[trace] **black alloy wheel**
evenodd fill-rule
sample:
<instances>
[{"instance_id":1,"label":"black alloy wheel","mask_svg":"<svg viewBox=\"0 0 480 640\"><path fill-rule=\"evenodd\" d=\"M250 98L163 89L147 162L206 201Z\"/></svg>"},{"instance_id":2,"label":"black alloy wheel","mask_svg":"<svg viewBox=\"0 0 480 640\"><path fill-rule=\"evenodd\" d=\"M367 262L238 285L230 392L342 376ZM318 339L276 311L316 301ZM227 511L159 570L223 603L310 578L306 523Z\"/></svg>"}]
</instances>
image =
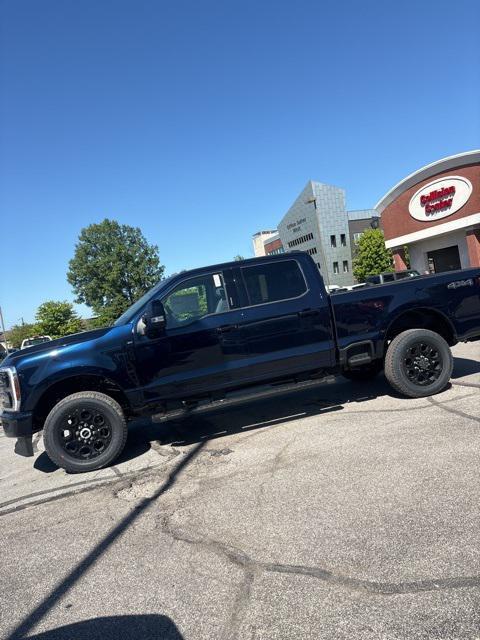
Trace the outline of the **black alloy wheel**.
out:
<instances>
[{"instance_id":1,"label":"black alloy wheel","mask_svg":"<svg viewBox=\"0 0 480 640\"><path fill-rule=\"evenodd\" d=\"M121 406L112 397L99 392L88 391L71 394L54 406L47 417L44 427L44 440L46 453L54 463L72 473L97 470L110 464L123 451L127 436L127 423Z\"/></svg>"},{"instance_id":2,"label":"black alloy wheel","mask_svg":"<svg viewBox=\"0 0 480 640\"><path fill-rule=\"evenodd\" d=\"M434 331L423 329L409 329L396 336L389 345L385 357L385 376L393 388L405 396L415 398L433 395L445 389L449 382L453 368L453 357L449 346L445 339Z\"/></svg>"},{"instance_id":3,"label":"black alloy wheel","mask_svg":"<svg viewBox=\"0 0 480 640\"><path fill-rule=\"evenodd\" d=\"M84 407L79 406L72 411L66 411L58 426L60 433L60 441L65 452L69 455L80 460L90 460L105 452L112 440L112 429L108 419L102 411L85 405Z\"/></svg>"},{"instance_id":4,"label":"black alloy wheel","mask_svg":"<svg viewBox=\"0 0 480 640\"><path fill-rule=\"evenodd\" d=\"M427 386L433 384L440 376L442 372L443 364L442 358L438 348L434 345L426 341L420 341L407 348L404 360L404 370L409 380L415 384L422 386Z\"/></svg>"}]
</instances>

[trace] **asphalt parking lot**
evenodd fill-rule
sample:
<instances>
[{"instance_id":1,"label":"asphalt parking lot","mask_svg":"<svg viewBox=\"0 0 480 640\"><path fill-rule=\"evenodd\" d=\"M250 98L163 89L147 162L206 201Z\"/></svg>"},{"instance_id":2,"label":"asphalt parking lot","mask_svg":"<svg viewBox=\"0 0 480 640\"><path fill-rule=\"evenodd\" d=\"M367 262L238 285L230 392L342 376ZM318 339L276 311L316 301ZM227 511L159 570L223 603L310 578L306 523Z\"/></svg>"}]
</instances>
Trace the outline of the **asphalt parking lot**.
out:
<instances>
[{"instance_id":1,"label":"asphalt parking lot","mask_svg":"<svg viewBox=\"0 0 480 640\"><path fill-rule=\"evenodd\" d=\"M397 397L382 378L363 386L342 380L324 383L312 389L184 420L133 426L124 454L114 467L91 474L68 475L49 462L39 439L33 460L13 456L13 442L0 435L0 638L77 639L254 640L265 639L480 639L480 486L478 470L480 447L480 346L479 342L455 347L455 368L451 388L432 398L414 400Z\"/></svg>"}]
</instances>

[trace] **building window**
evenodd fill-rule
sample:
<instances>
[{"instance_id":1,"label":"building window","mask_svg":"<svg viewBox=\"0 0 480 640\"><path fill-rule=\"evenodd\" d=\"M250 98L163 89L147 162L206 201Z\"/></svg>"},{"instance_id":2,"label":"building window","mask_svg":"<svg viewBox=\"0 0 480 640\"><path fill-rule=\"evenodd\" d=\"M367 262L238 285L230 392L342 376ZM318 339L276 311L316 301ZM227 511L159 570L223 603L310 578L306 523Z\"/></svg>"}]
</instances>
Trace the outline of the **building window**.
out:
<instances>
[{"instance_id":1,"label":"building window","mask_svg":"<svg viewBox=\"0 0 480 640\"><path fill-rule=\"evenodd\" d=\"M341 237L341 245L345 247L346 245L346 236L345 234L341 234L340 239Z\"/></svg>"},{"instance_id":2,"label":"building window","mask_svg":"<svg viewBox=\"0 0 480 640\"><path fill-rule=\"evenodd\" d=\"M358 232L353 234L354 242L358 242L363 232Z\"/></svg>"},{"instance_id":3,"label":"building window","mask_svg":"<svg viewBox=\"0 0 480 640\"><path fill-rule=\"evenodd\" d=\"M333 270L334 274L339 274L339 263L337 262L333 262Z\"/></svg>"},{"instance_id":4,"label":"building window","mask_svg":"<svg viewBox=\"0 0 480 640\"><path fill-rule=\"evenodd\" d=\"M308 233L310 234L305 235L293 240L288 242L289 249L290 248L294 247L292 246L297 246L309 240L313 240L313 233Z\"/></svg>"},{"instance_id":5,"label":"building window","mask_svg":"<svg viewBox=\"0 0 480 640\"><path fill-rule=\"evenodd\" d=\"M321 270L321 267L319 262L316 263L316 264L319 270Z\"/></svg>"},{"instance_id":6,"label":"building window","mask_svg":"<svg viewBox=\"0 0 480 640\"><path fill-rule=\"evenodd\" d=\"M336 237L335 235L331 235L330 237L331 247L334 248L336 247Z\"/></svg>"},{"instance_id":7,"label":"building window","mask_svg":"<svg viewBox=\"0 0 480 640\"><path fill-rule=\"evenodd\" d=\"M307 252L310 256L311 255L316 254L317 252L317 248L315 247L310 249L308 249Z\"/></svg>"},{"instance_id":8,"label":"building window","mask_svg":"<svg viewBox=\"0 0 480 640\"><path fill-rule=\"evenodd\" d=\"M348 273L349 271L349 267L348 262L349 261L345 260L343 262L343 271L344 273Z\"/></svg>"}]
</instances>

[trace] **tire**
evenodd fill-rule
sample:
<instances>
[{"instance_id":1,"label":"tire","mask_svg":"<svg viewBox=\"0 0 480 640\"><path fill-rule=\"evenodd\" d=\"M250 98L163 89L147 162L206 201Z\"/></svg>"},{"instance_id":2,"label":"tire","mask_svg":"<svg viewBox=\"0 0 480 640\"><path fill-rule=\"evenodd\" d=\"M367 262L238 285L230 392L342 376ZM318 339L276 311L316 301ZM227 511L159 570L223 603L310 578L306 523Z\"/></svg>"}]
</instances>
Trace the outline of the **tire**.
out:
<instances>
[{"instance_id":1,"label":"tire","mask_svg":"<svg viewBox=\"0 0 480 640\"><path fill-rule=\"evenodd\" d=\"M385 375L391 386L400 393L408 397L415 398L430 396L440 392L446 388L451 377L453 366L453 359L450 348L445 339L435 332L425 329L411 329L403 332L394 338L388 347L385 360Z\"/></svg>"},{"instance_id":2,"label":"tire","mask_svg":"<svg viewBox=\"0 0 480 640\"><path fill-rule=\"evenodd\" d=\"M352 381L360 383L368 382L375 378L382 370L382 362L377 361L367 365L354 369L348 369L342 371L342 376Z\"/></svg>"},{"instance_id":3,"label":"tire","mask_svg":"<svg viewBox=\"0 0 480 640\"><path fill-rule=\"evenodd\" d=\"M64 398L51 410L45 422L43 435L46 453L54 463L71 473L78 473L100 469L112 463L124 448L127 436L127 423L122 409L118 403L109 396L98 392L89 391L75 393Z\"/></svg>"}]
</instances>

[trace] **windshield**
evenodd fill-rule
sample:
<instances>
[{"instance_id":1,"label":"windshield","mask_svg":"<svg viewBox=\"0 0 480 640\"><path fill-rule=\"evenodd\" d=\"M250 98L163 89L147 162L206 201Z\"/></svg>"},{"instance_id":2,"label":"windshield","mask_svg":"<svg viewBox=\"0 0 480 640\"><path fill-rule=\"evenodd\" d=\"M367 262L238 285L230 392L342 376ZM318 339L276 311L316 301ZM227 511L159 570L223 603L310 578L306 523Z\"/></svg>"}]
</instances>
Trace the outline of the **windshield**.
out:
<instances>
[{"instance_id":1,"label":"windshield","mask_svg":"<svg viewBox=\"0 0 480 640\"><path fill-rule=\"evenodd\" d=\"M130 306L112 325L115 326L126 324L132 321L140 309L151 299L169 283L173 276L170 276L159 283L151 289Z\"/></svg>"}]
</instances>

